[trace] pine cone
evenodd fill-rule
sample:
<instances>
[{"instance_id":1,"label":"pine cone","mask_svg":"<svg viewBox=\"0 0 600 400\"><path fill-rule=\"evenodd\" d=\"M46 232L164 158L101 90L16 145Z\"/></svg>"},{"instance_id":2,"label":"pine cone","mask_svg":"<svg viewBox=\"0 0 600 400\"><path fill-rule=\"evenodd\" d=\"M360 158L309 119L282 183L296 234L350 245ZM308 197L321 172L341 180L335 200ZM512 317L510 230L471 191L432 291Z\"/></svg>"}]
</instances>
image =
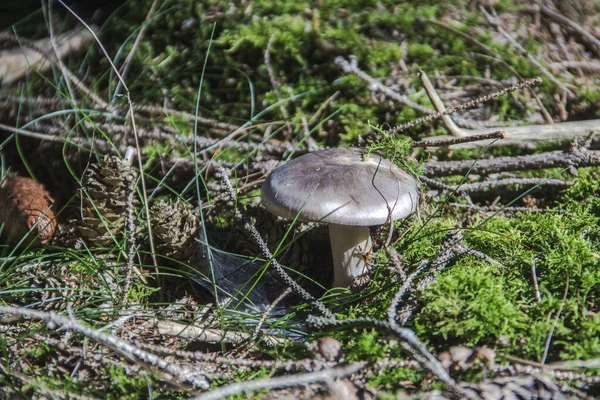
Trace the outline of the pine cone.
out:
<instances>
[{"instance_id":1,"label":"pine cone","mask_svg":"<svg viewBox=\"0 0 600 400\"><path fill-rule=\"evenodd\" d=\"M195 213L192 206L180 200L174 201L161 201L151 208L153 232L157 240L157 250L162 255L182 261L188 261L194 253L198 247L194 242L200 228L200 220L198 214Z\"/></svg>"},{"instance_id":2,"label":"pine cone","mask_svg":"<svg viewBox=\"0 0 600 400\"><path fill-rule=\"evenodd\" d=\"M84 177L83 182L81 213L81 219L77 224L77 232L88 244L98 247L106 247L111 245L122 238L128 206L128 197L135 189L135 182L137 178L137 172L124 161L114 156L107 155L100 164L90 166ZM133 201L132 207L136 205L137 201Z\"/></svg>"},{"instance_id":3,"label":"pine cone","mask_svg":"<svg viewBox=\"0 0 600 400\"><path fill-rule=\"evenodd\" d=\"M43 186L28 177L16 177L5 180L0 187L0 224L4 224L1 235L7 237L7 243L16 244L24 238L23 244L31 243L33 246L46 245L53 236L56 226L54 213L51 209L54 200Z\"/></svg>"}]
</instances>

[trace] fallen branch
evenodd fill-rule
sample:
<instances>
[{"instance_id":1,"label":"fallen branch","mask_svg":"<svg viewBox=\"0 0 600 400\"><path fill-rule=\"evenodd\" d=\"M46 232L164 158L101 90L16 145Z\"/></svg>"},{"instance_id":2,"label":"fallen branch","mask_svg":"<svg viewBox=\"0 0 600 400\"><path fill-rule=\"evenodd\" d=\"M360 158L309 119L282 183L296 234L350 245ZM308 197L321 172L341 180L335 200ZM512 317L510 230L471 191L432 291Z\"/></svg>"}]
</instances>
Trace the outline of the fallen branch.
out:
<instances>
[{"instance_id":1,"label":"fallen branch","mask_svg":"<svg viewBox=\"0 0 600 400\"><path fill-rule=\"evenodd\" d=\"M187 382L200 389L206 389L210 386L207 380L200 372L165 360L155 355L140 349L129 343L113 335L104 333L86 326L73 318L69 318L53 312L46 312L29 309L6 306L0 306L0 313L23 316L24 317L44 321L49 328L55 330L63 330L77 332L95 341L113 349L120 353L149 365L154 366L173 375L182 381Z\"/></svg>"},{"instance_id":2,"label":"fallen branch","mask_svg":"<svg viewBox=\"0 0 600 400\"><path fill-rule=\"evenodd\" d=\"M476 192L480 192L495 189L499 187L514 186L526 186L530 187L535 186L551 186L560 189L568 188L573 185L573 182L564 181L559 179L531 178L511 178L507 179L495 179L487 181L463 184L457 190L471 193Z\"/></svg>"},{"instance_id":3,"label":"fallen branch","mask_svg":"<svg viewBox=\"0 0 600 400\"><path fill-rule=\"evenodd\" d=\"M358 68L356 56L350 56L350 62L349 62L340 56L335 59L335 63L341 67L345 73L351 73L366 81L369 85L370 91L378 91L395 100L399 103L407 106L426 114L434 114L435 110L423 106L410 100L407 95L403 95L387 87Z\"/></svg>"},{"instance_id":4,"label":"fallen branch","mask_svg":"<svg viewBox=\"0 0 600 400\"><path fill-rule=\"evenodd\" d=\"M253 338L253 335L245 332L237 331L228 331L204 327L196 325L180 323L173 321L155 321L156 332L160 335L175 336L199 341L207 343L222 343L240 345L246 343ZM267 346L273 347L287 343L286 339L269 335L262 338Z\"/></svg>"},{"instance_id":5,"label":"fallen branch","mask_svg":"<svg viewBox=\"0 0 600 400\"><path fill-rule=\"evenodd\" d=\"M429 161L424 163L424 169L423 174L428 177L436 177L454 175L477 174L475 175L488 174L505 171L526 170L536 170L550 168L558 168L581 167L596 166L600 165L600 151L591 151L584 148L579 148L563 152L559 151L525 156L510 156L488 159L453 161Z\"/></svg>"},{"instance_id":6,"label":"fallen branch","mask_svg":"<svg viewBox=\"0 0 600 400\"><path fill-rule=\"evenodd\" d=\"M593 119L595 120L573 121L552 124L521 126L501 128L504 133L504 137L501 141L486 139L478 141L460 142L451 146L450 149L481 149L487 147L507 146L508 145L529 146L537 142L570 142L578 138L587 138L593 131L600 131L600 119ZM470 134L484 135L498 131L498 128L483 128L475 131L471 131Z\"/></svg>"}]
</instances>

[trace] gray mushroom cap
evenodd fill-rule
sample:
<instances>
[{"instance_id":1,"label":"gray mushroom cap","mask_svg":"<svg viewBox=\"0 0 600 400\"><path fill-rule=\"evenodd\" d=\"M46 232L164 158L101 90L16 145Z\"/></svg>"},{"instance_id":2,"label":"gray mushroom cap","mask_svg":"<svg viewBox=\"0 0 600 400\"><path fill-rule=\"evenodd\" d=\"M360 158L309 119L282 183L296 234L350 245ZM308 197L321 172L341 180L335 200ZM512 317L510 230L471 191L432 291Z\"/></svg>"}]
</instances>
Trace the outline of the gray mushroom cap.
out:
<instances>
[{"instance_id":1,"label":"gray mushroom cap","mask_svg":"<svg viewBox=\"0 0 600 400\"><path fill-rule=\"evenodd\" d=\"M317 221L341 225L360 226L382 225L386 223L391 211L391 220L402 219L415 211L419 198L419 189L415 179L390 161L375 153L368 154L359 148L333 148L303 155L274 170L266 180L261 189L262 204L272 213L285 218L292 219L296 217L302 221Z\"/></svg>"}]
</instances>

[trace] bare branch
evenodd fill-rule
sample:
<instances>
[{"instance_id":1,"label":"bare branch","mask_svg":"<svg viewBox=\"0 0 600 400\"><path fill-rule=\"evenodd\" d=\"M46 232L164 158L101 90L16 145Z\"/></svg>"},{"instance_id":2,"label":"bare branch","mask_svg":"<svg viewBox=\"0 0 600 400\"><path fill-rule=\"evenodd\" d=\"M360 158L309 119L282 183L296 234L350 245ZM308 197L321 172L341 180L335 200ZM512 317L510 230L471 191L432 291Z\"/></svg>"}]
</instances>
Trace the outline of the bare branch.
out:
<instances>
[{"instance_id":1,"label":"bare branch","mask_svg":"<svg viewBox=\"0 0 600 400\"><path fill-rule=\"evenodd\" d=\"M491 159L478 160L446 161L429 161L424 163L424 175L430 177L434 177L454 175L477 174L487 174L504 171L525 170L535 170L549 168L559 168L593 166L600 165L600 151L591 151L584 148L579 148L571 151L561 152L552 152L525 156L499 157Z\"/></svg>"}]
</instances>

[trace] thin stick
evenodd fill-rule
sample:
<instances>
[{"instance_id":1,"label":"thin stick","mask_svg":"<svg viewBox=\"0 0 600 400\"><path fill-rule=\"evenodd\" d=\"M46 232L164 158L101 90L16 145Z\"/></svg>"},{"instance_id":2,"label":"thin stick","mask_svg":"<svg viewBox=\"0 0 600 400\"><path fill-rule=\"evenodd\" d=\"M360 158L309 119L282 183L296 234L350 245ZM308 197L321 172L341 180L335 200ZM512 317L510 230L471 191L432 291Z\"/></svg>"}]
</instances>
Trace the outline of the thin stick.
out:
<instances>
[{"instance_id":1,"label":"thin stick","mask_svg":"<svg viewBox=\"0 0 600 400\"><path fill-rule=\"evenodd\" d=\"M52 0L48 1L42 0L42 9L45 19L47 20L50 37L51 46L55 54L56 62L65 77L65 83L69 92L70 98L69 100L77 107L78 103L73 89L70 81L67 77L66 71L66 67L62 61L59 54L58 46L56 42L56 38L54 32L54 27L52 15Z\"/></svg>"},{"instance_id":2,"label":"thin stick","mask_svg":"<svg viewBox=\"0 0 600 400\"><path fill-rule=\"evenodd\" d=\"M499 206L478 206L470 204L451 203L447 203L446 206L450 207L473 210L474 211L486 213L497 213L502 212L506 213L513 212L511 213L524 212L529 213L533 212L542 213L565 213L565 210L540 209L528 207Z\"/></svg>"},{"instance_id":3,"label":"thin stick","mask_svg":"<svg viewBox=\"0 0 600 400\"><path fill-rule=\"evenodd\" d=\"M262 327L274 308L289 294L292 293L291 287L288 287L270 304L268 306L264 311L256 326L253 334L249 342L256 342L261 331Z\"/></svg>"},{"instance_id":4,"label":"thin stick","mask_svg":"<svg viewBox=\"0 0 600 400\"><path fill-rule=\"evenodd\" d=\"M197 115L186 112L154 105L134 105L134 111L138 112L153 113L160 113L168 115L172 115L184 118L190 121L196 122L226 131L234 131L239 128L238 126L231 124L214 120L209 118L202 117Z\"/></svg>"},{"instance_id":5,"label":"thin stick","mask_svg":"<svg viewBox=\"0 0 600 400\"><path fill-rule=\"evenodd\" d=\"M600 165L600 151L591 151L584 148L581 148L566 152L552 152L523 156L512 156L499 157L492 159L487 159L456 161L429 161L424 163L424 175L430 177L436 177L453 175L478 174L489 174L498 172L520 170L536 170L548 168L562 168L592 166Z\"/></svg>"},{"instance_id":6,"label":"thin stick","mask_svg":"<svg viewBox=\"0 0 600 400\"><path fill-rule=\"evenodd\" d=\"M104 153L117 150L107 142L99 139L92 140L83 138L74 137L68 138L55 135L50 135L17 128L0 123L0 130L4 130L22 136L40 140L43 140L56 143L67 143L87 150L91 150L95 147L100 149ZM127 149L123 146L118 148L118 151L123 152Z\"/></svg>"},{"instance_id":7,"label":"thin stick","mask_svg":"<svg viewBox=\"0 0 600 400\"><path fill-rule=\"evenodd\" d=\"M531 264L531 266L532 278L535 291L535 296L536 304L539 304L541 301L541 296L538 281L535 261L532 257Z\"/></svg>"},{"instance_id":8,"label":"thin stick","mask_svg":"<svg viewBox=\"0 0 600 400\"><path fill-rule=\"evenodd\" d=\"M468 42L472 43L481 49L484 53L495 61L500 63L522 82L523 78L517 70L497 55L497 53L487 46L473 38L473 36L462 32L445 23L429 19L418 18L417 21L424 23L432 24L438 26L451 32L454 34L459 36ZM552 123L552 119L538 95L533 90L529 90L539 107L547 123Z\"/></svg>"},{"instance_id":9,"label":"thin stick","mask_svg":"<svg viewBox=\"0 0 600 400\"><path fill-rule=\"evenodd\" d=\"M419 77L430 100L434 106L438 113L443 113L446 109L443 103L432 84L427 75L423 70L419 70ZM467 135L463 130L459 128L449 116L444 113L441 118L444 125L448 130L452 136L459 138Z\"/></svg>"},{"instance_id":10,"label":"thin stick","mask_svg":"<svg viewBox=\"0 0 600 400\"><path fill-rule=\"evenodd\" d=\"M318 110L313 114L309 120L309 124L313 124L325 109L339 96L341 92L339 90L334 93L324 102L320 105Z\"/></svg>"},{"instance_id":11,"label":"thin stick","mask_svg":"<svg viewBox=\"0 0 600 400\"><path fill-rule=\"evenodd\" d=\"M122 88L122 81L127 77L131 64L133 57L139 46L142 38L156 9L158 4L158 0L154 0L139 30L134 43L129 53L122 66L122 80L119 80L117 87L115 90L111 104L112 104L119 95Z\"/></svg>"},{"instance_id":12,"label":"thin stick","mask_svg":"<svg viewBox=\"0 0 600 400\"><path fill-rule=\"evenodd\" d=\"M285 121L288 137L291 138L293 134L293 129L289 121L289 115L285 107L283 102L281 102L281 96L278 87L274 72L270 62L271 58L271 51L273 43L275 38L275 34L272 34L267 45L264 56L264 60L270 82L277 100L280 104L280 110Z\"/></svg>"},{"instance_id":13,"label":"thin stick","mask_svg":"<svg viewBox=\"0 0 600 400\"><path fill-rule=\"evenodd\" d=\"M485 95L457 106L445 108L445 111L432 114L426 116L399 126L395 127L390 130L391 133L397 133L424 123L430 122L432 120L440 118L444 115L451 114L460 111L464 111L477 105L497 98L510 92L520 90L520 89L534 85L538 85L542 82L541 78L538 77L528 80L512 85L488 95ZM475 133L483 133L478 131Z\"/></svg>"},{"instance_id":14,"label":"thin stick","mask_svg":"<svg viewBox=\"0 0 600 400\"><path fill-rule=\"evenodd\" d=\"M156 331L159 335L172 336L189 339L202 342L217 344L217 343L228 344L241 345L249 342L252 347L256 344L252 342L252 337L249 333L240 331L233 331L211 328L208 327L181 323L174 321L164 321L160 320L155 322ZM287 339L269 335L265 335L263 339L263 343L271 347L280 346L286 343Z\"/></svg>"},{"instance_id":15,"label":"thin stick","mask_svg":"<svg viewBox=\"0 0 600 400\"><path fill-rule=\"evenodd\" d=\"M570 19L559 13L540 3L540 5L524 8L523 11L536 13L540 10L542 14L557 22L567 30L578 35L582 40L594 53L596 57L600 57L600 40Z\"/></svg>"},{"instance_id":16,"label":"thin stick","mask_svg":"<svg viewBox=\"0 0 600 400\"><path fill-rule=\"evenodd\" d=\"M460 185L459 190L466 192L478 192L495 189L499 187L512 186L552 186L558 189L568 188L574 184L573 182L565 181L558 179L536 178L510 178L508 179L495 179L486 181L464 184Z\"/></svg>"},{"instance_id":17,"label":"thin stick","mask_svg":"<svg viewBox=\"0 0 600 400\"><path fill-rule=\"evenodd\" d=\"M475 134L467 136L446 138L447 139L439 139L431 140L427 139L411 143L411 148L424 147L443 147L458 144L471 142L483 140L488 140L503 139L507 136L503 130L496 131L487 133Z\"/></svg>"},{"instance_id":18,"label":"thin stick","mask_svg":"<svg viewBox=\"0 0 600 400\"><path fill-rule=\"evenodd\" d=\"M570 69L580 69L587 70L592 72L600 71L600 62L593 60L587 61L567 61L553 62L548 64L548 66L551 70Z\"/></svg>"},{"instance_id":19,"label":"thin stick","mask_svg":"<svg viewBox=\"0 0 600 400\"><path fill-rule=\"evenodd\" d=\"M132 128L135 140L135 145L138 155L142 154L139 143L135 117L133 110L133 104L131 98L129 89L101 42L93 30L70 8L65 4L63 0L58 0L73 16L89 30L117 76L119 80L122 84L125 91L130 111L129 113L132 124ZM152 259L154 267L158 267L156 252L152 230L148 198L143 166L143 162L142 157L138 157L138 165L140 172L140 179L142 186L142 195L144 199L144 208L146 216L146 222L148 233Z\"/></svg>"}]
</instances>

